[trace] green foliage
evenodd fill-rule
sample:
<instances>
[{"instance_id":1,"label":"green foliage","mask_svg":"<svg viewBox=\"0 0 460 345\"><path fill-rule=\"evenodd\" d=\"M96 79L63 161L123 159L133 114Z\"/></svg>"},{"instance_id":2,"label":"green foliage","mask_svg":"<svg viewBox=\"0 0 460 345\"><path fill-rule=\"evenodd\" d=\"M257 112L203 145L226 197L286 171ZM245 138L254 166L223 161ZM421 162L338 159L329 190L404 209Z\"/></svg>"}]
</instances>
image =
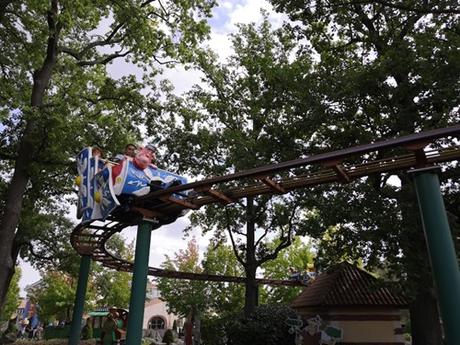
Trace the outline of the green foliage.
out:
<instances>
[{"instance_id":1,"label":"green foliage","mask_svg":"<svg viewBox=\"0 0 460 345\"><path fill-rule=\"evenodd\" d=\"M233 314L240 311L244 304L244 286L240 284L221 282L207 282L208 293L207 304L207 315L217 314L222 317L228 314ZM230 276L243 276L245 272L236 258L231 247L226 245L220 244L215 246L211 243L208 247L202 264L204 271L209 274L216 274Z\"/></svg>"},{"instance_id":2,"label":"green foliage","mask_svg":"<svg viewBox=\"0 0 460 345\"><path fill-rule=\"evenodd\" d=\"M6 1L1 4L0 19L0 35L2 43L0 97L2 101L0 108L0 192L2 196L0 204L0 240L6 245L0 256L0 273L6 276L11 262L15 262L21 247L23 256L34 255L35 247L46 253L46 229L54 227L60 221L53 218L56 210L67 210L67 201L74 202L72 185L75 172L73 159L82 147L97 144L106 150L109 157L120 151L126 143L140 140L140 128L148 104L154 103L157 96L155 82L150 80L146 93L146 84L140 82L132 71L113 77L109 74L111 63L118 63L116 71L133 69L140 74L152 76L158 74L160 64L192 61L196 45L209 34L206 20L215 4L214 0L148 2L133 0L119 2L107 1L55 1L43 2L31 0L22 2ZM37 267L41 266L40 257L36 256ZM0 292L6 291L7 286L0 286ZM31 226L38 220L38 230ZM8 189L15 191L7 194Z\"/></svg>"},{"instance_id":3,"label":"green foliage","mask_svg":"<svg viewBox=\"0 0 460 345\"><path fill-rule=\"evenodd\" d=\"M296 318L296 313L288 307L272 305L258 306L253 313L248 317L240 316L230 320L226 326L227 345L289 345L294 344L294 335L289 333L289 327L287 324L287 318Z\"/></svg>"},{"instance_id":4,"label":"green foliage","mask_svg":"<svg viewBox=\"0 0 460 345\"><path fill-rule=\"evenodd\" d=\"M266 262L262 267L264 273L264 277L268 278L286 280L290 278L292 271L302 273L307 272L313 265L313 260L314 256L312 252L311 245L303 243L299 238L296 238L290 246L279 253L276 259ZM261 300L262 304L279 304L288 305L294 298L298 296L302 289L301 287L273 286L264 286L261 295Z\"/></svg>"},{"instance_id":5,"label":"green foliage","mask_svg":"<svg viewBox=\"0 0 460 345\"><path fill-rule=\"evenodd\" d=\"M395 5L379 3L347 4L335 1L323 6L310 6L314 3L301 4L294 1L272 0L276 8L298 21L299 25L291 29L298 39L308 39L309 43L298 54L297 60L309 59L312 54L319 54L311 75L321 82L310 92L317 92L325 100L313 111L324 114L309 145L311 154L366 143L379 139L397 136L458 123L460 119L458 110L460 65L458 46L460 37L454 30L459 25L458 18L447 10L437 15L430 15L432 9L449 9L449 1L433 1L429 7L412 2L399 2ZM339 188L333 186L316 189L317 200L313 204L321 230L328 233L311 233L322 241L319 258L326 262L338 262L343 255L356 259L363 258L368 267L385 266L390 276L405 280L406 286L415 295L421 286L430 286L429 266L427 262L424 241L411 180L404 171L368 177ZM453 179L446 186L446 190L454 188L458 181ZM389 178L395 174L401 183L401 188ZM455 163L447 167L447 175L459 164Z\"/></svg>"},{"instance_id":6,"label":"green foliage","mask_svg":"<svg viewBox=\"0 0 460 345\"><path fill-rule=\"evenodd\" d=\"M130 284L133 276L127 272L118 271L97 265L96 271L92 274L93 280L92 286L96 293L98 306L116 306L120 308L129 308L130 295L131 291ZM134 250L132 245L126 246L121 236L114 235L107 244L107 248L114 254L128 260L132 260L134 255Z\"/></svg>"},{"instance_id":7,"label":"green foliage","mask_svg":"<svg viewBox=\"0 0 460 345\"><path fill-rule=\"evenodd\" d=\"M297 93L309 98L306 86L302 90L290 88L291 79L304 79L300 74L305 75L310 69L311 63L307 60L291 63L290 55L295 54L293 35L283 29L273 30L266 19L260 26L241 24L239 33L231 36L235 53L222 65L212 52L200 52L196 67L204 74L202 87L197 85L181 97L174 96L169 89L165 88L166 100L161 109L161 113L149 114L148 125L149 134L159 138L171 154L163 159L173 168L185 174L201 176L215 176L296 158L301 155L315 129L301 112L310 101L295 102ZM299 212L299 202L305 198L297 192L287 196L260 196L224 207L218 203L209 205L205 209L193 213L190 218L193 226L200 226L204 232L214 231L215 242L225 241L229 234L238 261L245 269L245 273L249 278L246 288L253 292L256 288L254 281L257 269L265 262L275 258L279 251L289 245L295 236L305 233L301 220L309 214ZM264 239L277 236L277 247L268 247ZM253 302L247 300L249 306Z\"/></svg>"},{"instance_id":8,"label":"green foliage","mask_svg":"<svg viewBox=\"0 0 460 345\"><path fill-rule=\"evenodd\" d=\"M207 282L201 281L192 281L164 278L158 278L158 288L161 292L161 298L167 302L170 311L177 315L186 316L191 312L194 307L197 310L205 310L207 303L207 299L206 288ZM162 268L175 271L181 271L197 273L204 272L200 266L198 247L195 240L188 242L186 250L181 250L175 254L174 259L167 256L165 261L162 265Z\"/></svg>"},{"instance_id":9,"label":"green foliage","mask_svg":"<svg viewBox=\"0 0 460 345\"><path fill-rule=\"evenodd\" d=\"M277 10L285 12L296 24L290 30L298 39L306 42L299 50L296 60L310 59L313 54L318 57L311 74L317 82L308 90L322 100L313 111L323 116L315 125L316 132L309 145L309 155L459 123L460 60L458 27L460 19L451 9L458 5L453 1L432 1L424 4L414 1L374 2L353 3L336 0L325 3L314 1L270 0ZM436 307L424 313L416 312L418 304L422 306L432 287L432 276L411 179L405 171L382 174L354 181L346 186L330 186L312 189L317 199L308 206L317 213L317 221L310 234L321 241L318 256L322 264L326 266L343 258L362 259L368 269L380 266L387 274L387 278L401 280L405 292L413 302L414 312L412 317L422 319L427 315L437 315ZM448 196L447 209L451 215L453 234L458 234L460 226L453 201L458 193L458 161L445 166L444 192ZM426 318L414 332L422 334L414 338L414 342L442 342L432 336L441 334L439 325ZM374 158L384 158L379 152Z\"/></svg>"},{"instance_id":10,"label":"green foliage","mask_svg":"<svg viewBox=\"0 0 460 345\"><path fill-rule=\"evenodd\" d=\"M168 329L167 329L163 337L162 342L167 344L168 345L169 345L174 342L174 339L172 330Z\"/></svg>"},{"instance_id":11,"label":"green foliage","mask_svg":"<svg viewBox=\"0 0 460 345\"><path fill-rule=\"evenodd\" d=\"M230 319L239 313L234 313L223 317L218 315L212 316L207 317L202 320L201 325L201 336L203 345L227 345L226 337L225 328Z\"/></svg>"},{"instance_id":12,"label":"green foliage","mask_svg":"<svg viewBox=\"0 0 460 345\"><path fill-rule=\"evenodd\" d=\"M199 312L203 319L211 315L221 315L232 314L237 311L241 311L244 294L244 290L241 285L218 282L190 281L165 278L158 278L158 287L161 292L161 299L167 302L168 309L176 315L186 316L193 312ZM162 267L171 270L199 273L229 275L238 276L243 273L232 253L231 248L221 245L214 248L210 246L205 254L205 258L200 265L198 247L195 240L191 240L187 245L187 249L176 253L174 259L167 257Z\"/></svg>"},{"instance_id":13,"label":"green foliage","mask_svg":"<svg viewBox=\"0 0 460 345\"><path fill-rule=\"evenodd\" d=\"M53 271L49 271L42 274L42 284L34 292L32 297L40 306L40 316L42 320L70 320L71 314L75 299L76 285L76 280L72 277L61 272ZM89 298L85 298L85 303L87 304L93 299Z\"/></svg>"},{"instance_id":14,"label":"green foliage","mask_svg":"<svg viewBox=\"0 0 460 345\"><path fill-rule=\"evenodd\" d=\"M8 321L14 313L15 313L20 302L19 297L20 288L19 287L19 282L22 273L20 268L17 267L14 275L10 284L6 298L6 303L0 315L0 321Z\"/></svg>"}]
</instances>

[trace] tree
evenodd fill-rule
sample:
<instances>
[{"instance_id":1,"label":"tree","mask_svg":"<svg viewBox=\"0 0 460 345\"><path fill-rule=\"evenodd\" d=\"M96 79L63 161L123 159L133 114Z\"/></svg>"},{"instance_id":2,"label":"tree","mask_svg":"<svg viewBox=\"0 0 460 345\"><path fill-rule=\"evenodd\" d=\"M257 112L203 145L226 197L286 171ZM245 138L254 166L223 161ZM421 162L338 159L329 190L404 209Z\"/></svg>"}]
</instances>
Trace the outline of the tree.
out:
<instances>
[{"instance_id":1,"label":"tree","mask_svg":"<svg viewBox=\"0 0 460 345\"><path fill-rule=\"evenodd\" d=\"M76 286L77 280L73 277L62 272L54 271L48 271L42 275L42 284L34 290L32 298L34 301L40 305L40 317L44 320L56 320L64 321L71 320L72 311L74 307ZM91 296L88 290L88 296L85 300L86 308L92 307L94 302L94 296Z\"/></svg>"},{"instance_id":2,"label":"tree","mask_svg":"<svg viewBox=\"0 0 460 345\"><path fill-rule=\"evenodd\" d=\"M158 279L158 287L161 292L161 299L166 301L169 312L185 317L190 315L194 320L198 320L201 326L199 330L203 332L203 342L214 344L220 333L226 318L231 317L240 312L243 307L244 291L242 285L222 282L188 281L164 277ZM181 250L172 258L167 256L162 268L172 270L199 273L238 276L242 275L242 269L235 257L231 248L220 243L211 243L207 249L204 260L200 263L199 258L199 249L196 242L193 238L188 242L186 250Z\"/></svg>"},{"instance_id":3,"label":"tree","mask_svg":"<svg viewBox=\"0 0 460 345\"><path fill-rule=\"evenodd\" d=\"M11 317L16 311L19 304L20 290L19 285L19 281L21 277L21 270L19 267L16 271L12 279L6 298L6 303L4 308L0 316L0 321L8 321Z\"/></svg>"},{"instance_id":4,"label":"tree","mask_svg":"<svg viewBox=\"0 0 460 345\"><path fill-rule=\"evenodd\" d=\"M240 32L232 37L235 54L230 57L225 65L219 63L215 55L210 52L202 52L197 61L197 66L203 74L203 86L197 86L181 97L174 96L167 88L167 101L148 117L149 134L160 136L170 155L164 159L169 160L173 168L183 173L198 176L216 176L255 167L259 165L297 158L303 150L304 145L313 131L304 120L303 113L290 110L297 91L308 97L306 90L294 90L288 86L289 80L298 78L299 74L308 72L311 63L304 60L298 63L290 63L290 56L295 53L293 37L282 29L273 31L266 19L261 26L249 25L240 25ZM299 212L299 194L293 193L287 196L267 197L249 197L245 200L224 208L221 204L209 205L203 210L191 215L192 225L200 225L205 232L214 231L217 240L229 235L237 261L244 267L246 279L245 290L245 310L248 315L258 303L258 287L255 280L258 268L266 262L275 258L282 249L288 247L296 234L302 234L300 220L309 214ZM269 249L264 240L271 234L278 236L277 246ZM302 138L294 136L300 123L305 132Z\"/></svg>"},{"instance_id":5,"label":"tree","mask_svg":"<svg viewBox=\"0 0 460 345\"><path fill-rule=\"evenodd\" d=\"M216 315L224 316L228 314L232 314L241 310L244 293L242 286L235 284L231 284L224 282L214 282L188 281L163 277L165 278L158 278L158 287L161 292L161 298L167 302L169 310L177 315L186 316L195 311L200 313L205 316L212 315ZM186 250L181 250L175 254L174 259L167 256L165 261L162 265L162 267L169 270L222 275L239 276L243 273L241 267L234 256L230 247L222 244L210 244L205 254L205 257L201 263L199 257L199 249L195 239L188 242Z\"/></svg>"},{"instance_id":6,"label":"tree","mask_svg":"<svg viewBox=\"0 0 460 345\"><path fill-rule=\"evenodd\" d=\"M79 255L68 245L62 247L52 258L32 259L33 265L40 270L42 278L41 283L33 292L30 297L41 306L40 314L43 319L48 320L55 318L62 320L69 320L75 301L75 294L78 278ZM104 267L97 263L92 263L85 300L85 310L103 306L114 306L125 308L129 306L131 275L127 272L120 272ZM120 235L116 234L107 241L107 249L118 256L130 260L134 257L132 245L126 246ZM68 237L62 237L67 244L69 242ZM67 233L73 228L69 226ZM69 260L61 260L67 256ZM53 245L60 245L59 241Z\"/></svg>"},{"instance_id":7,"label":"tree","mask_svg":"<svg viewBox=\"0 0 460 345\"><path fill-rule=\"evenodd\" d=\"M301 274L305 273L312 268L314 261L314 255L310 244L303 243L300 238L296 238L290 246L279 253L276 259L266 262L262 267L264 273L264 277L269 278L286 280L290 279L293 271ZM302 289L301 287L284 286L264 286L264 304L280 304L289 305L292 300L299 295ZM273 242L272 247L277 245Z\"/></svg>"},{"instance_id":8,"label":"tree","mask_svg":"<svg viewBox=\"0 0 460 345\"><path fill-rule=\"evenodd\" d=\"M208 296L206 287L207 283L203 281L192 281L164 278L158 278L158 288L161 292L161 299L167 302L168 308L172 313L185 317L191 313L205 310L207 305L207 300ZM166 255L166 260L162 263L162 268L169 270L199 273L203 271L199 261L199 247L194 239L187 243L187 248L176 253L173 259ZM181 299L176 297L181 295Z\"/></svg>"},{"instance_id":9,"label":"tree","mask_svg":"<svg viewBox=\"0 0 460 345\"><path fill-rule=\"evenodd\" d=\"M131 289L130 285L132 278L131 273L106 268L98 265L93 274L91 275L94 281L94 289L96 290L97 302L98 306L115 306L119 308L128 308L130 299ZM133 245L126 246L121 236L116 234L110 238L107 244L108 250L119 257L132 261L134 257Z\"/></svg>"},{"instance_id":10,"label":"tree","mask_svg":"<svg viewBox=\"0 0 460 345\"><path fill-rule=\"evenodd\" d=\"M239 284L223 282L208 282L207 287L209 291L207 294L207 303L206 316L213 315L218 315L221 319L241 311L244 305L244 287ZM231 247L222 243L212 243L211 241L204 255L205 256L202 262L203 272L209 274L214 274L230 276L243 276L244 270L236 258Z\"/></svg>"},{"instance_id":11,"label":"tree","mask_svg":"<svg viewBox=\"0 0 460 345\"><path fill-rule=\"evenodd\" d=\"M49 205L62 201L62 195L69 192L73 173L71 158L88 142L119 149L126 143L139 136L138 126L141 122L146 98L140 91L146 86L138 82L133 74L115 80L109 77L107 67L110 63L123 59L136 65L153 76L159 64L190 60L195 46L209 32L205 20L214 4L214 0L184 1L142 1L134 0L119 2L108 1L90 2L59 0L18 2L7 0L0 4L0 35L2 39L0 96L3 101L0 116L2 122L0 135L2 180L1 185L2 197L0 231L0 310L4 304L6 293L14 272L15 263L23 243L15 240L24 235L19 220L29 214L44 212ZM153 89L149 96L155 97Z\"/></svg>"},{"instance_id":12,"label":"tree","mask_svg":"<svg viewBox=\"0 0 460 345\"><path fill-rule=\"evenodd\" d=\"M327 2L271 0L277 10L285 13L297 24L290 26L299 41L303 41L297 59L309 59L313 53L318 57L312 75L320 82L310 91L319 95L321 103L315 111L323 114L322 120L316 124L316 132L311 142L310 154L367 143L377 139L388 138L458 123L460 119L458 110L460 65L458 46L460 42L458 10L458 4L452 1L430 1L423 3L412 1L363 1L355 2L331 1ZM411 322L414 344L441 343L441 329L425 242L418 214L415 195L409 175L405 171L378 175L356 181L346 186L316 189L317 201L313 206L321 225L311 235L321 239L323 231L327 231L329 238L321 247L318 256L326 261L333 261L344 252L353 258L363 258L368 268L384 265L389 276L402 281L405 291L411 299ZM459 165L454 163L447 166L445 190L454 189L458 179L452 178L451 171ZM392 174L398 177L400 185L388 182ZM458 223L452 223L454 230L458 232Z\"/></svg>"}]
</instances>

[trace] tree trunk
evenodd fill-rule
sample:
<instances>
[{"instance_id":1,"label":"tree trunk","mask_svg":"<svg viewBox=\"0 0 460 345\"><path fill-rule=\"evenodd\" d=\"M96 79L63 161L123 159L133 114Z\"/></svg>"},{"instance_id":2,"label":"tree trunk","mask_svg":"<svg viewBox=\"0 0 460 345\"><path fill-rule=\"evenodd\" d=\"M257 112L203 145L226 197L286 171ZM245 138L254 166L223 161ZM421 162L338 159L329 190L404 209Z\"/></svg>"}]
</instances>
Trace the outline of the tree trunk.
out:
<instances>
[{"instance_id":1,"label":"tree trunk","mask_svg":"<svg viewBox=\"0 0 460 345\"><path fill-rule=\"evenodd\" d=\"M256 272L257 268L255 246L255 233L254 210L253 198L247 197L247 228L246 259L245 272L246 276L245 289L245 305L244 310L245 316L249 316L258 304L258 286L256 282Z\"/></svg>"},{"instance_id":2,"label":"tree trunk","mask_svg":"<svg viewBox=\"0 0 460 345\"><path fill-rule=\"evenodd\" d=\"M420 292L410 306L410 317L412 333L412 345L442 345L442 331L439 320L440 320L438 306L436 296L433 290L427 291Z\"/></svg>"},{"instance_id":3,"label":"tree trunk","mask_svg":"<svg viewBox=\"0 0 460 345\"><path fill-rule=\"evenodd\" d=\"M0 313L3 309L8 289L15 270L15 264L16 258L13 254L13 246L22 208L23 200L29 180L29 176L30 166L36 153L36 141L40 139L36 132L38 125L36 121L38 117L37 113L23 114L23 118L26 122L26 126L21 138L13 175L8 188L3 216L0 225ZM40 107L43 105L43 99L51 78L52 73L56 64L58 49L57 49L59 33L61 28L57 21L58 9L58 4L57 0L52 0L50 9L47 16L49 31L46 54L42 67L33 74L33 84L31 98L31 104L33 111L39 112Z\"/></svg>"},{"instance_id":4,"label":"tree trunk","mask_svg":"<svg viewBox=\"0 0 460 345\"><path fill-rule=\"evenodd\" d=\"M25 130L18 154L18 158L16 161L14 173L8 188L3 216L0 225L0 312L2 311L6 300L6 295L13 275L15 271L16 258L13 252L14 241L22 207L23 198L29 179L28 174L30 149L30 135L31 129L28 124Z\"/></svg>"}]
</instances>

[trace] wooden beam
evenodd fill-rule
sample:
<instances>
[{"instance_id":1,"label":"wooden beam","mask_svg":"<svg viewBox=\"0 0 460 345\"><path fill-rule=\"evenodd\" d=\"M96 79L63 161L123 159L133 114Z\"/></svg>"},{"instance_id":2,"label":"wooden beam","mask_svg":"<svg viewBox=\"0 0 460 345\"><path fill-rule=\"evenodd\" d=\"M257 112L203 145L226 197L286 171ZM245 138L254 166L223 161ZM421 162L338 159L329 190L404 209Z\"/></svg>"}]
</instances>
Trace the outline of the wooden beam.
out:
<instances>
[{"instance_id":1,"label":"wooden beam","mask_svg":"<svg viewBox=\"0 0 460 345\"><path fill-rule=\"evenodd\" d=\"M288 192L280 185L280 184L266 176L262 176L257 178L259 179L259 180L269 187L274 191L279 194L284 194Z\"/></svg>"},{"instance_id":2,"label":"wooden beam","mask_svg":"<svg viewBox=\"0 0 460 345\"><path fill-rule=\"evenodd\" d=\"M192 209L197 210L195 209L199 209L199 206L187 201L181 199L175 198L171 196L166 196L168 197L162 197L159 199L165 202L168 202L176 204L185 208Z\"/></svg>"},{"instance_id":3,"label":"wooden beam","mask_svg":"<svg viewBox=\"0 0 460 345\"><path fill-rule=\"evenodd\" d=\"M343 163L339 160L332 160L323 163L323 166L327 168L331 168L337 175L341 183L349 183L351 179L347 172L345 168L341 163Z\"/></svg>"},{"instance_id":4,"label":"wooden beam","mask_svg":"<svg viewBox=\"0 0 460 345\"><path fill-rule=\"evenodd\" d=\"M206 186L204 187L195 189L196 192L202 193L212 197L217 200L227 205L234 202L235 201L222 192L216 189L211 189L211 187L210 186Z\"/></svg>"},{"instance_id":5,"label":"wooden beam","mask_svg":"<svg viewBox=\"0 0 460 345\"><path fill-rule=\"evenodd\" d=\"M164 217L165 215L157 211L147 209L138 207L132 207L132 210L138 212L142 214L144 218L151 219L160 219Z\"/></svg>"}]
</instances>

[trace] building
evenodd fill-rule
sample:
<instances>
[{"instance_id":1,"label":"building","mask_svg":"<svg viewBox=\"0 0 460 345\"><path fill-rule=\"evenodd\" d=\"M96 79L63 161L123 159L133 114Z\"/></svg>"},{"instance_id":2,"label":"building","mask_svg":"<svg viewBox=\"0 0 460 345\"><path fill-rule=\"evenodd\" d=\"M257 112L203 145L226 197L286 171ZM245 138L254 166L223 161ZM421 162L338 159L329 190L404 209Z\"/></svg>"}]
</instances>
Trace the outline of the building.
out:
<instances>
[{"instance_id":1,"label":"building","mask_svg":"<svg viewBox=\"0 0 460 345\"><path fill-rule=\"evenodd\" d=\"M301 315L303 320L303 345L340 344L341 345L377 344L394 345L404 345L403 334L403 326L401 321L402 311L408 307L405 299L396 293L389 287L370 274L348 263L344 262L321 274L292 302L291 307Z\"/></svg>"},{"instance_id":2,"label":"building","mask_svg":"<svg viewBox=\"0 0 460 345\"><path fill-rule=\"evenodd\" d=\"M160 299L161 295L156 283L149 281L147 286L146 301L144 311L143 329L146 335L152 335L155 330L162 336L167 329L172 329L175 320L178 328L183 328L183 319L176 316L176 315L168 313L166 303Z\"/></svg>"}]
</instances>

